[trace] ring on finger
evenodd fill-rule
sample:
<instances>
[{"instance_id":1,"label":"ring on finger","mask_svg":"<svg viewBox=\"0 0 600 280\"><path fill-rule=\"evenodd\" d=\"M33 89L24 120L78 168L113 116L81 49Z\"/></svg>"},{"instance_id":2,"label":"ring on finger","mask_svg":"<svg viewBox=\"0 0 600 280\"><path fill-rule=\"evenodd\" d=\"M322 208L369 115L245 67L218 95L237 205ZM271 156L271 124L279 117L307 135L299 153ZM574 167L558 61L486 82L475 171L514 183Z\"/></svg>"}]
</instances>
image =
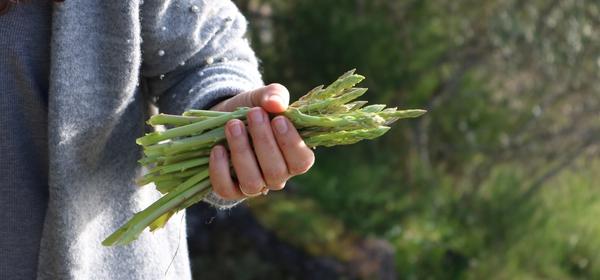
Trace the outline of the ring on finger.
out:
<instances>
[{"instance_id":1,"label":"ring on finger","mask_svg":"<svg viewBox=\"0 0 600 280\"><path fill-rule=\"evenodd\" d=\"M261 193L262 195L266 195L268 194L270 190L269 188L265 186L265 187L262 188Z\"/></svg>"},{"instance_id":2,"label":"ring on finger","mask_svg":"<svg viewBox=\"0 0 600 280\"><path fill-rule=\"evenodd\" d=\"M256 193L251 194L249 193L244 192L244 188L240 185L240 190L242 193L243 194L248 197L254 197L262 195L266 195L264 194L268 193L268 188L265 186L262 187L261 190ZM266 188L266 193L265 191Z\"/></svg>"}]
</instances>

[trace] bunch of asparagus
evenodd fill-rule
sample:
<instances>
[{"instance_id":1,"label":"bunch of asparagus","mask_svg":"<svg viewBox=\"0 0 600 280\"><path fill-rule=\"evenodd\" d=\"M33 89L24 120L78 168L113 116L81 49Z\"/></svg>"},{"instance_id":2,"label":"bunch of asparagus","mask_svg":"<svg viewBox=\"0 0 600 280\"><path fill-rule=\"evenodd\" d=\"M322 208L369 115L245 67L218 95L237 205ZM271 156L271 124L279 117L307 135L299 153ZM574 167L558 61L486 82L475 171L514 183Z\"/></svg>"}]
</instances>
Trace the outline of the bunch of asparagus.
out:
<instances>
[{"instance_id":1,"label":"bunch of asparagus","mask_svg":"<svg viewBox=\"0 0 600 280\"><path fill-rule=\"evenodd\" d=\"M188 110L182 116L159 114L150 118L148 123L152 125L166 125L173 128L162 131L153 132L137 139L137 144L143 146L145 156L138 162L150 168L148 173L136 182L141 186L154 183L157 190L163 194L161 198L145 209L137 213L125 224L101 243L106 246L127 244L135 240L147 227L152 231L164 226L172 215L202 200L211 189L208 168L210 148L225 140L224 126L227 121L234 119L244 120L250 108L239 108L232 112L222 112L202 110ZM364 139L371 139L381 136L390 129L389 125L398 119L418 117L426 112L422 110L399 110L378 104L366 106L367 101L352 101L364 94L368 89L353 87L365 78L351 70L326 87L318 86L290 105L283 114L292 122L307 145L311 147L352 144Z\"/></svg>"}]
</instances>

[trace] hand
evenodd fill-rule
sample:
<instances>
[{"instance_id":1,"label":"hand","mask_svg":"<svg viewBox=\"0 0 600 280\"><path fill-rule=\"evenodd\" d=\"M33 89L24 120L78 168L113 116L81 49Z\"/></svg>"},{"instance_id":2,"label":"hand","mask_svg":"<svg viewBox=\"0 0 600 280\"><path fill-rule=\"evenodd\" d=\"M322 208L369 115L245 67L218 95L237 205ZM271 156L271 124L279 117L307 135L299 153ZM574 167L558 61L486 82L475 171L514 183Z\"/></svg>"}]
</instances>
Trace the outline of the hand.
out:
<instances>
[{"instance_id":1,"label":"hand","mask_svg":"<svg viewBox=\"0 0 600 280\"><path fill-rule=\"evenodd\" d=\"M225 132L237 181L231 177L228 151L221 145L217 145L211 150L209 166L210 179L215 193L226 199L238 199L259 195L270 190L279 190L283 189L287 180L296 175L302 174L309 170L314 162L314 155L312 151L303 141L292 123L285 116L278 116L269 122L268 113L279 113L286 110L289 102L289 92L285 87L279 84L273 84L251 91L239 94L216 105L210 110L229 111L234 110L238 107L253 107L248 114L248 127L242 121L235 119L228 122L225 127Z\"/></svg>"}]
</instances>

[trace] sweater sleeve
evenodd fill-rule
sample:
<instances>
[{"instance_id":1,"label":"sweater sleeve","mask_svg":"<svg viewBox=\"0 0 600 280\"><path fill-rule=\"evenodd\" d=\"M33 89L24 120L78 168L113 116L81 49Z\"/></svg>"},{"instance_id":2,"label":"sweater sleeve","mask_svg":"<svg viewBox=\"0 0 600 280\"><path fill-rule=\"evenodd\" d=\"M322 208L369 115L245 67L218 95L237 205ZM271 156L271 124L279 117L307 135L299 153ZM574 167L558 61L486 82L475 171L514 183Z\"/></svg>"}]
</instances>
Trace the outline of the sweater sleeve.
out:
<instances>
[{"instance_id":1,"label":"sweater sleeve","mask_svg":"<svg viewBox=\"0 0 600 280\"><path fill-rule=\"evenodd\" d=\"M172 114L179 114L190 108L208 109L221 101L237 94L263 85L258 68L258 62L245 36L247 23L244 17L230 0L188 0L180 1L158 0L146 0L141 9L142 21L142 79L146 86L146 90L161 112ZM219 208L229 208L240 202L223 200L212 192L205 201Z\"/></svg>"}]
</instances>

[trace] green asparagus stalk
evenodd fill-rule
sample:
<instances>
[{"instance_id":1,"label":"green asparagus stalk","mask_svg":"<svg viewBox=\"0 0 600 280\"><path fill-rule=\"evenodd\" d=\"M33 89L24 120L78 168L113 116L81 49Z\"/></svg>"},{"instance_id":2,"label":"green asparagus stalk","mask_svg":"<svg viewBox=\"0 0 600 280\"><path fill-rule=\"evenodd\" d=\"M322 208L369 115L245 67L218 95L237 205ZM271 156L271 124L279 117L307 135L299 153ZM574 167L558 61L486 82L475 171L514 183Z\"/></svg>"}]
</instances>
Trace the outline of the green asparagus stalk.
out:
<instances>
[{"instance_id":1,"label":"green asparagus stalk","mask_svg":"<svg viewBox=\"0 0 600 280\"><path fill-rule=\"evenodd\" d=\"M190 124L208 119L208 117L183 116L171 115L163 114L159 114L151 117L147 122L148 124L153 125L164 125L181 126Z\"/></svg>"},{"instance_id":2,"label":"green asparagus stalk","mask_svg":"<svg viewBox=\"0 0 600 280\"><path fill-rule=\"evenodd\" d=\"M153 183L163 196L147 208L137 213L125 224L101 243L106 246L127 244L135 240L147 227L152 231L164 226L175 213L201 201L211 191L207 163L210 149L225 139L224 126L228 120L237 119L244 121L249 108L239 108L232 112L222 112L203 110L190 110L180 115L161 114L151 117L147 122L152 125L165 125L172 128L166 130L153 132L137 139L136 143L143 147L144 156L139 163L152 168L148 173L136 181L138 185L147 185ZM419 117L427 111L421 110L399 110L380 104L365 106L366 101L354 101L367 92L367 88L354 88L365 78L352 70L347 72L327 87L317 86L291 105L283 114L290 120L299 131L306 144L311 147L344 145L356 143L362 140L380 137L390 129L389 125L400 119Z\"/></svg>"},{"instance_id":3,"label":"green asparagus stalk","mask_svg":"<svg viewBox=\"0 0 600 280\"><path fill-rule=\"evenodd\" d=\"M206 117L215 117L224 115L229 114L228 112L214 111L206 110L202 110L192 109L183 113L183 116L187 116Z\"/></svg>"},{"instance_id":4,"label":"green asparagus stalk","mask_svg":"<svg viewBox=\"0 0 600 280\"><path fill-rule=\"evenodd\" d=\"M137 144L142 145L151 145L167 139L184 136L199 134L207 130L224 125L228 121L232 119L244 117L250 108L240 108L233 112L221 115L199 122L195 122L191 124L182 126L164 131L160 132L159 131L150 133L143 137L137 139Z\"/></svg>"},{"instance_id":5,"label":"green asparagus stalk","mask_svg":"<svg viewBox=\"0 0 600 280\"><path fill-rule=\"evenodd\" d=\"M194 195L210 186L208 180L204 180L208 177L208 169L190 178L162 197L150 206L138 213L122 227L103 241L103 245L107 246L121 244L127 244L136 239L143 230L162 216L168 213Z\"/></svg>"}]
</instances>

